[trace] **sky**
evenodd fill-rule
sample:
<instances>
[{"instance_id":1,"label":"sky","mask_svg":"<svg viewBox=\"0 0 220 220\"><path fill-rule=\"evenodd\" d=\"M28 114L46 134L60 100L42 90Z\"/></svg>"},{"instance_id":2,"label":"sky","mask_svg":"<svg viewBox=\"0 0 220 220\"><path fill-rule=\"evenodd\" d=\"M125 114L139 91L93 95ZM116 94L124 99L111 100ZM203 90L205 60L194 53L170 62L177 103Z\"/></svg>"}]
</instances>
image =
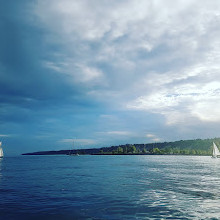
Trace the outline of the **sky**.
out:
<instances>
[{"instance_id":1,"label":"sky","mask_svg":"<svg viewBox=\"0 0 220 220\"><path fill-rule=\"evenodd\" d=\"M138 143L149 143L190 139L220 137L220 2L216 0L147 0L36 0L1 0L0 6L0 138L3 142L5 155L13 155L37 151L71 149L74 140L76 148L106 147L114 145Z\"/></svg>"}]
</instances>

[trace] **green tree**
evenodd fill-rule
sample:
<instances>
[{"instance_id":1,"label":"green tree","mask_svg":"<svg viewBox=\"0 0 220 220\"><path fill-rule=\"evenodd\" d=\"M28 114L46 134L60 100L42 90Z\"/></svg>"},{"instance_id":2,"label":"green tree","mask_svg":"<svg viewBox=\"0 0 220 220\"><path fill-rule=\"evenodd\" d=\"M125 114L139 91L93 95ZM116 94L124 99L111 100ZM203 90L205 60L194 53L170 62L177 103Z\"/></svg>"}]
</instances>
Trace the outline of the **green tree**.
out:
<instances>
[{"instance_id":1,"label":"green tree","mask_svg":"<svg viewBox=\"0 0 220 220\"><path fill-rule=\"evenodd\" d=\"M113 150L112 153L113 154L117 154L118 151L117 150Z\"/></svg>"},{"instance_id":2,"label":"green tree","mask_svg":"<svg viewBox=\"0 0 220 220\"><path fill-rule=\"evenodd\" d=\"M122 147L118 147L117 149L117 153L120 154L124 153L123 152L123 148Z\"/></svg>"},{"instance_id":3,"label":"green tree","mask_svg":"<svg viewBox=\"0 0 220 220\"><path fill-rule=\"evenodd\" d=\"M173 151L174 154L180 154L180 149L178 148L174 148Z\"/></svg>"},{"instance_id":4,"label":"green tree","mask_svg":"<svg viewBox=\"0 0 220 220\"><path fill-rule=\"evenodd\" d=\"M165 148L164 149L164 153L167 154L173 154L173 149L171 147L167 147Z\"/></svg>"},{"instance_id":5,"label":"green tree","mask_svg":"<svg viewBox=\"0 0 220 220\"><path fill-rule=\"evenodd\" d=\"M136 153L136 147L134 145L130 145L128 148L128 153L131 154Z\"/></svg>"},{"instance_id":6,"label":"green tree","mask_svg":"<svg viewBox=\"0 0 220 220\"><path fill-rule=\"evenodd\" d=\"M152 152L154 153L152 154L161 154L161 150L158 148L153 148Z\"/></svg>"},{"instance_id":7,"label":"green tree","mask_svg":"<svg viewBox=\"0 0 220 220\"><path fill-rule=\"evenodd\" d=\"M123 153L126 154L128 153L127 146L123 148Z\"/></svg>"},{"instance_id":8,"label":"green tree","mask_svg":"<svg viewBox=\"0 0 220 220\"><path fill-rule=\"evenodd\" d=\"M190 153L193 155L196 155L196 152L193 148Z\"/></svg>"},{"instance_id":9,"label":"green tree","mask_svg":"<svg viewBox=\"0 0 220 220\"><path fill-rule=\"evenodd\" d=\"M137 151L135 146L133 145L131 148L131 152L133 153L137 153L135 152Z\"/></svg>"},{"instance_id":10,"label":"green tree","mask_svg":"<svg viewBox=\"0 0 220 220\"><path fill-rule=\"evenodd\" d=\"M141 150L139 148L135 151L139 154L141 153Z\"/></svg>"},{"instance_id":11,"label":"green tree","mask_svg":"<svg viewBox=\"0 0 220 220\"><path fill-rule=\"evenodd\" d=\"M142 153L146 154L147 152L146 148L145 147L142 151Z\"/></svg>"}]
</instances>

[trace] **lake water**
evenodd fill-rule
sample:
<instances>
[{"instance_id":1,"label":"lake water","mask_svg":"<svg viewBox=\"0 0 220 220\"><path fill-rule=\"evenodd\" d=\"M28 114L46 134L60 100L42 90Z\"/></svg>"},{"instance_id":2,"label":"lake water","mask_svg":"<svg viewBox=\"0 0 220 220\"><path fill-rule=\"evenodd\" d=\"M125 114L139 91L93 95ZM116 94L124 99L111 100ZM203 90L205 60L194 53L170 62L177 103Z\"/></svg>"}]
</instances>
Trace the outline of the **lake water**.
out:
<instances>
[{"instance_id":1,"label":"lake water","mask_svg":"<svg viewBox=\"0 0 220 220\"><path fill-rule=\"evenodd\" d=\"M188 156L80 156L76 157L72 156L21 156L4 158L0 162L0 219L29 219L65 220L86 219L90 220L113 219L220 219L220 159L211 159L210 157Z\"/></svg>"}]
</instances>

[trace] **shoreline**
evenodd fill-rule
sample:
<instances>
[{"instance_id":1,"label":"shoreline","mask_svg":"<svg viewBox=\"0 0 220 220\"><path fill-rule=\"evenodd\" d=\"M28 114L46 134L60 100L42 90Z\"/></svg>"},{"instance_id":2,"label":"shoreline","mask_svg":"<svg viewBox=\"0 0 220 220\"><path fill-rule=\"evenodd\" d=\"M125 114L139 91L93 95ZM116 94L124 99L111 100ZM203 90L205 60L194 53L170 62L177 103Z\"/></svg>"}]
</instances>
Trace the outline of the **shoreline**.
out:
<instances>
[{"instance_id":1,"label":"shoreline","mask_svg":"<svg viewBox=\"0 0 220 220\"><path fill-rule=\"evenodd\" d=\"M83 154L75 155L59 154L21 154L21 156L70 156L74 157L81 156L89 156L87 155L94 156L210 156L210 157L213 155L207 155L191 154L186 154L188 155L184 154L100 154L96 153L98 154Z\"/></svg>"}]
</instances>

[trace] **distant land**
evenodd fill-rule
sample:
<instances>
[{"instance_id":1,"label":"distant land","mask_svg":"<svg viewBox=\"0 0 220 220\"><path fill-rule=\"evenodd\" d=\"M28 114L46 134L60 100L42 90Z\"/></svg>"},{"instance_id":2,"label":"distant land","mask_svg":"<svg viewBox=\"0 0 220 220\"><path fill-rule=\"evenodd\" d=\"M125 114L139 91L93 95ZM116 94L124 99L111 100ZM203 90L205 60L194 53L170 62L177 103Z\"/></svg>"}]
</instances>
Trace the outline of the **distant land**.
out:
<instances>
[{"instance_id":1,"label":"distant land","mask_svg":"<svg viewBox=\"0 0 220 220\"><path fill-rule=\"evenodd\" d=\"M71 150L47 151L43 151L21 154L24 155L67 155L71 154L90 155L212 155L212 146L213 140L219 148L220 144L220 138L214 138L212 139L207 139L183 140L171 142L152 143L144 144L128 144L116 146L97 148L79 149Z\"/></svg>"}]
</instances>

